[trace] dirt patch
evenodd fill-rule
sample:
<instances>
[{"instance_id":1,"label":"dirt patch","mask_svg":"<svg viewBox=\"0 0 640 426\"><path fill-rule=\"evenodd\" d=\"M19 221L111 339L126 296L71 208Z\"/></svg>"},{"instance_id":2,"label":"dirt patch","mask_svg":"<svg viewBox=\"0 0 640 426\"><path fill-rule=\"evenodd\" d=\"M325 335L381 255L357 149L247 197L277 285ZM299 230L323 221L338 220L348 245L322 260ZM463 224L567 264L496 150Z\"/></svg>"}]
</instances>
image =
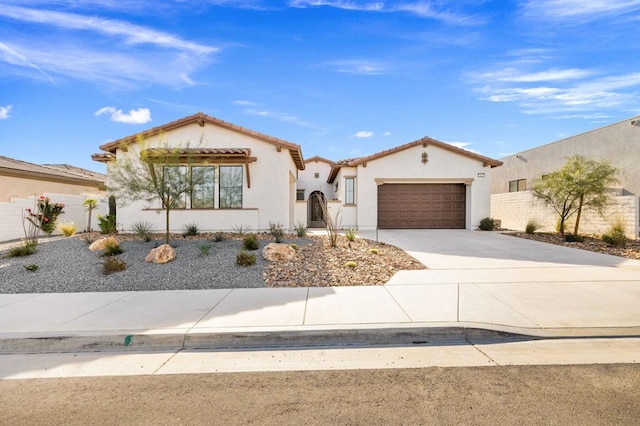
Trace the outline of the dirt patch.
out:
<instances>
[{"instance_id":1,"label":"dirt patch","mask_svg":"<svg viewBox=\"0 0 640 426\"><path fill-rule=\"evenodd\" d=\"M625 247L614 247L606 243L601 239L594 235L587 236L583 236L584 240L581 242L566 242L562 236L558 234L540 233L529 234L520 232L510 232L505 234L517 237L553 244L585 250L607 254L636 260L640 260L640 240L629 240Z\"/></svg>"},{"instance_id":2,"label":"dirt patch","mask_svg":"<svg viewBox=\"0 0 640 426\"><path fill-rule=\"evenodd\" d=\"M403 251L394 246L369 240L357 238L354 242L349 242L343 237L339 237L337 247L331 247L327 236L314 236L310 245L298 248L295 260L281 263L271 263L266 266L263 276L267 285L271 287L288 287L378 285L384 284L397 272L401 270L414 270L425 269L425 266Z\"/></svg>"}]
</instances>

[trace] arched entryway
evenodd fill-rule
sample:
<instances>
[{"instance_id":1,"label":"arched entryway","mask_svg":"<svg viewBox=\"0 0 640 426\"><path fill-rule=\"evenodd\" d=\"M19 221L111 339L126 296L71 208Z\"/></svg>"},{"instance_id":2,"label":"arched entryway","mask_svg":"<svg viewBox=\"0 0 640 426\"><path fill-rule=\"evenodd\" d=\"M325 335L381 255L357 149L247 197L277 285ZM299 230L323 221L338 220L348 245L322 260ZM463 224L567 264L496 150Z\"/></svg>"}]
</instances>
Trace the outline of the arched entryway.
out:
<instances>
[{"instance_id":1,"label":"arched entryway","mask_svg":"<svg viewBox=\"0 0 640 426\"><path fill-rule=\"evenodd\" d=\"M320 191L313 191L310 195L308 201L308 226L312 228L315 227L322 228L326 226L326 222L324 212L326 208L326 200L324 194Z\"/></svg>"}]
</instances>

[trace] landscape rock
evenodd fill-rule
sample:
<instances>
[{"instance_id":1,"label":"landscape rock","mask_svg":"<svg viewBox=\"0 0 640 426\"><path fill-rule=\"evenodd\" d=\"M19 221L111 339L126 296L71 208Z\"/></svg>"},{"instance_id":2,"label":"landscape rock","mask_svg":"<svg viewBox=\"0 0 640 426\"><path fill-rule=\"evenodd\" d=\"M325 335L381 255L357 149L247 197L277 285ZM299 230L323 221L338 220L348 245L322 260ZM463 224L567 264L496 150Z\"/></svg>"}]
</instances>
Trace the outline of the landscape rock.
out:
<instances>
[{"instance_id":1,"label":"landscape rock","mask_svg":"<svg viewBox=\"0 0 640 426\"><path fill-rule=\"evenodd\" d=\"M269 243L263 250L262 254L265 259L272 262L284 262L289 261L295 258L296 252L289 244L275 243Z\"/></svg>"},{"instance_id":2,"label":"landscape rock","mask_svg":"<svg viewBox=\"0 0 640 426\"><path fill-rule=\"evenodd\" d=\"M154 263L159 264L164 264L172 261L176 258L176 254L174 249L168 244L164 244L160 246L151 250L149 254L145 257L145 261Z\"/></svg>"},{"instance_id":3,"label":"landscape rock","mask_svg":"<svg viewBox=\"0 0 640 426\"><path fill-rule=\"evenodd\" d=\"M109 236L109 237L100 238L95 241L89 246L89 250L92 251L101 251L105 249L108 245L119 245L119 241L114 237L113 236Z\"/></svg>"}]
</instances>

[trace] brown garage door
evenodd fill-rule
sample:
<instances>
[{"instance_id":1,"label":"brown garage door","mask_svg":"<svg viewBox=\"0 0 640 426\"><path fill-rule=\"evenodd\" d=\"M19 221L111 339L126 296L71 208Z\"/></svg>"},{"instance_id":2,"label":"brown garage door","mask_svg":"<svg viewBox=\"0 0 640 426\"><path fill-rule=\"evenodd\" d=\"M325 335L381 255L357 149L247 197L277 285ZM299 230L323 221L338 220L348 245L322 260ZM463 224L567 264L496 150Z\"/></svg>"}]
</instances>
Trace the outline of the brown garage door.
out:
<instances>
[{"instance_id":1,"label":"brown garage door","mask_svg":"<svg viewBox=\"0 0 640 426\"><path fill-rule=\"evenodd\" d=\"M383 229L465 229L466 188L464 184L383 184L378 187L378 228Z\"/></svg>"}]
</instances>

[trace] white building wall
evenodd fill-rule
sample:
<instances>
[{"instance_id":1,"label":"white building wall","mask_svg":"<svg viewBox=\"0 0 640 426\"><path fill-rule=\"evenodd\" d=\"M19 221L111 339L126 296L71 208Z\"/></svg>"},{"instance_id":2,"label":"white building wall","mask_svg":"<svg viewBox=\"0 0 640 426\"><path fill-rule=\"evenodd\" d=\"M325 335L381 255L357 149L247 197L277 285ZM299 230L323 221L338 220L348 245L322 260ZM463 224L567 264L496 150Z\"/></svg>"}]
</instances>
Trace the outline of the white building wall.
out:
<instances>
[{"instance_id":1,"label":"white building wall","mask_svg":"<svg viewBox=\"0 0 640 426\"><path fill-rule=\"evenodd\" d=\"M305 200L308 200L310 194L315 191L320 191L324 194L326 199L330 200L335 198L332 184L327 183L331 167L331 165L323 161L318 161L314 160L305 162L305 170L299 171L298 176L297 189L305 189ZM316 172L318 177L316 177Z\"/></svg>"},{"instance_id":2,"label":"white building wall","mask_svg":"<svg viewBox=\"0 0 640 426\"><path fill-rule=\"evenodd\" d=\"M207 123L202 127L194 123L148 139L143 142L129 145L127 151L117 150L117 158L131 155L138 156L141 150L153 147L212 148L251 148L251 157L256 157L257 161L249 164L250 180L251 188L247 187L248 182L246 169L243 165L243 209L172 210L170 214L170 227L172 232L181 232L186 224L196 223L202 231L232 230L234 226L247 226L254 230L267 230L270 223L279 223L287 228L292 221L291 194L290 177L296 175L296 168L288 150L283 147L279 152L274 145L228 129ZM159 209L159 201L150 205L142 201L124 205L118 199L118 226L120 230L129 231L133 222L146 221L152 224L153 229L163 230L165 225L164 211Z\"/></svg>"},{"instance_id":3,"label":"white building wall","mask_svg":"<svg viewBox=\"0 0 640 426\"><path fill-rule=\"evenodd\" d=\"M465 181L470 182L467 191L467 206L466 229L476 229L481 219L490 215L490 186L492 169L488 166L484 167L482 162L435 146L416 146L369 162L366 166L360 165L357 170L357 227L362 230L368 230L375 229L377 225L377 179L402 179L409 183L412 179L417 183L461 183ZM423 152L428 152L428 163L423 164L420 159ZM344 186L342 181L339 186Z\"/></svg>"}]
</instances>

